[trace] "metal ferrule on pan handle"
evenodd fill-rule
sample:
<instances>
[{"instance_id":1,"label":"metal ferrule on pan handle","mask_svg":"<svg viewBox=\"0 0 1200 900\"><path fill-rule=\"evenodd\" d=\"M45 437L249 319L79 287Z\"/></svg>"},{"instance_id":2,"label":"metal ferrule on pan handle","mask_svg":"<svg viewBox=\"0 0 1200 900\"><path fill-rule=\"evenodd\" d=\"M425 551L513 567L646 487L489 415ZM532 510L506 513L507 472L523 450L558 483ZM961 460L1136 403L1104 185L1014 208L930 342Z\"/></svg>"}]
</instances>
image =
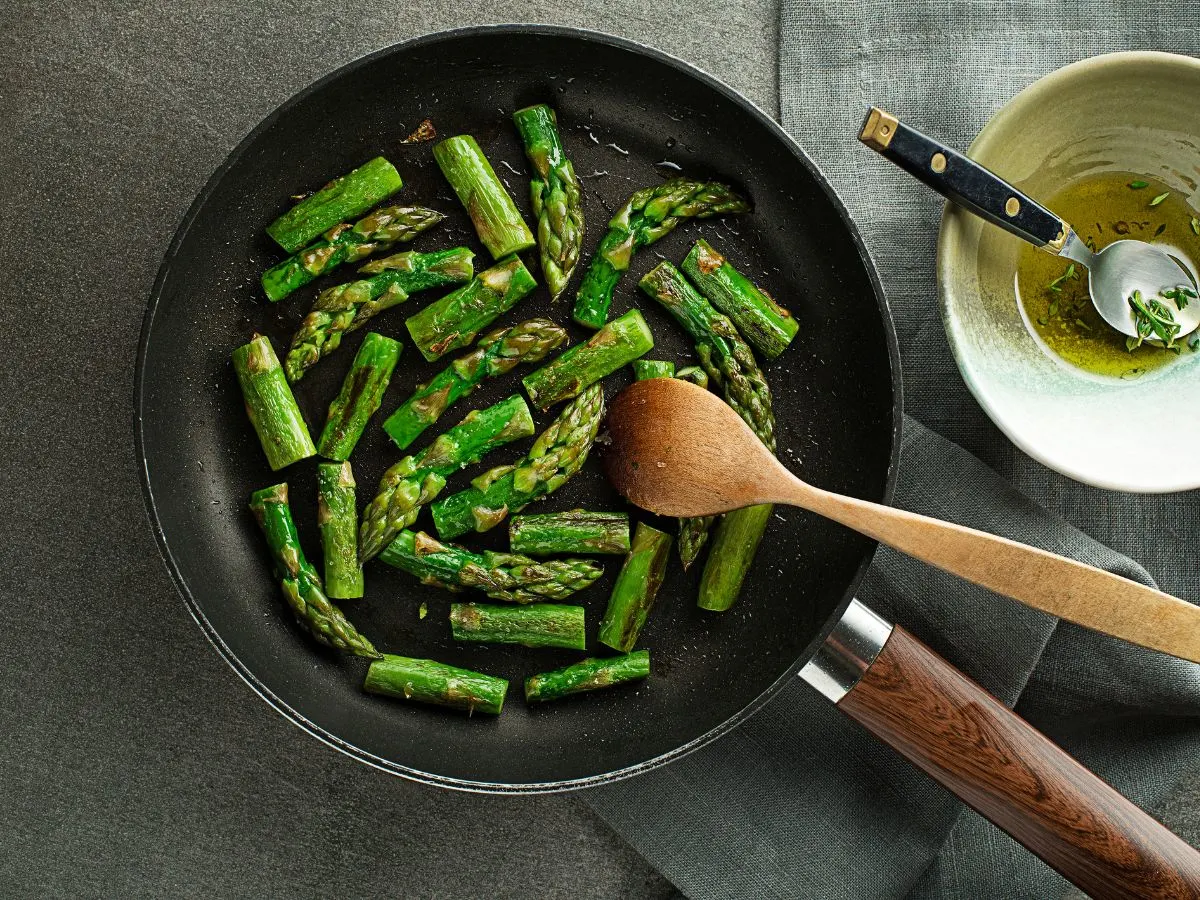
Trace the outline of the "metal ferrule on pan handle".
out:
<instances>
[{"instance_id":1,"label":"metal ferrule on pan handle","mask_svg":"<svg viewBox=\"0 0 1200 900\"><path fill-rule=\"evenodd\" d=\"M858 682L877 657L892 632L893 626L854 598L844 614L814 656L800 671L800 677L834 703L839 702Z\"/></svg>"}]
</instances>

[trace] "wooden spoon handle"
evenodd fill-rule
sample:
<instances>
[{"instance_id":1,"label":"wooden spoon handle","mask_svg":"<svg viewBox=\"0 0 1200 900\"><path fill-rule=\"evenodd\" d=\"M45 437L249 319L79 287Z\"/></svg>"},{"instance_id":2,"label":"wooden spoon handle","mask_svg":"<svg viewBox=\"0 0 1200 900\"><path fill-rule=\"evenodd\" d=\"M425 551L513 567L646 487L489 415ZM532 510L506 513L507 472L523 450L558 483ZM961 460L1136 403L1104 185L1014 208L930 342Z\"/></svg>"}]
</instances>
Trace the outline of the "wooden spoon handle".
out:
<instances>
[{"instance_id":1,"label":"wooden spoon handle","mask_svg":"<svg viewBox=\"0 0 1200 900\"><path fill-rule=\"evenodd\" d=\"M900 551L1011 598L1080 625L1194 662L1200 662L1200 608L1170 595L1088 565L1008 539L905 511L804 486L793 501Z\"/></svg>"},{"instance_id":2,"label":"wooden spoon handle","mask_svg":"<svg viewBox=\"0 0 1200 900\"><path fill-rule=\"evenodd\" d=\"M1095 898L1200 898L1200 854L1076 761L901 627L895 626L878 656L854 686L837 706Z\"/></svg>"}]
</instances>

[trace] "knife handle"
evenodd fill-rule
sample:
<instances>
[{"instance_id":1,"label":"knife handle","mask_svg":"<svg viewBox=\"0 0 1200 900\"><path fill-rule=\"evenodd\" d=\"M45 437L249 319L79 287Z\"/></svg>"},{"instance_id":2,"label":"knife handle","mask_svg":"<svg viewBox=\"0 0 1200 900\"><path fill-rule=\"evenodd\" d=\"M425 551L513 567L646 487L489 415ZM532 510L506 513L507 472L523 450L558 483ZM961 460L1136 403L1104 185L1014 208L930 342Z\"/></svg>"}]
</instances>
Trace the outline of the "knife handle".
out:
<instances>
[{"instance_id":1,"label":"knife handle","mask_svg":"<svg viewBox=\"0 0 1200 900\"><path fill-rule=\"evenodd\" d=\"M854 686L812 683L836 701L839 708L1097 900L1200 898L1200 854L1074 759L900 626L880 631L882 646L873 658L839 667ZM836 653L844 659L853 640L842 638Z\"/></svg>"},{"instance_id":2,"label":"knife handle","mask_svg":"<svg viewBox=\"0 0 1200 900\"><path fill-rule=\"evenodd\" d=\"M1033 244L1057 253L1062 249L1070 229L1064 221L994 173L965 156L901 122L895 117L876 107L870 107L859 137L862 142L948 199L970 210L980 217Z\"/></svg>"}]
</instances>

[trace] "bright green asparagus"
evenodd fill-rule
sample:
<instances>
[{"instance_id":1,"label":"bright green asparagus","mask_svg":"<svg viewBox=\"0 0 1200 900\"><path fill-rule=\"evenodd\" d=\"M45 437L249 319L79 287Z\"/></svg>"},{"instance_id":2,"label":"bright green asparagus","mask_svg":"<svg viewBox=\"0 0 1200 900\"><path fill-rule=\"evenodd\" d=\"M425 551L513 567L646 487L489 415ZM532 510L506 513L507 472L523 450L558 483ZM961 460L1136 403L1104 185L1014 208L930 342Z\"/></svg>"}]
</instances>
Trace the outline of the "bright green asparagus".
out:
<instances>
[{"instance_id":1,"label":"bright green asparagus","mask_svg":"<svg viewBox=\"0 0 1200 900\"><path fill-rule=\"evenodd\" d=\"M407 252L396 254L363 267L361 271L374 273L371 277L335 286L320 293L312 309L293 337L286 361L288 380L295 382L324 356L336 350L345 335L359 328L379 313L407 300L410 294L421 290L469 282L473 274L473 252L461 247L430 253Z\"/></svg>"},{"instance_id":2,"label":"bright green asparagus","mask_svg":"<svg viewBox=\"0 0 1200 900\"><path fill-rule=\"evenodd\" d=\"M384 158L378 157L345 175L337 178L315 193L302 200L268 226L265 231L287 252L293 253L326 231L363 213L402 187L402 180L393 166Z\"/></svg>"},{"instance_id":3,"label":"bright green asparagus","mask_svg":"<svg viewBox=\"0 0 1200 900\"><path fill-rule=\"evenodd\" d=\"M469 283L431 304L406 320L406 326L414 342L427 361L434 361L449 351L469 345L480 331L509 310L536 286L536 282L518 257L512 255L475 276Z\"/></svg>"},{"instance_id":4,"label":"bright green asparagus","mask_svg":"<svg viewBox=\"0 0 1200 900\"><path fill-rule=\"evenodd\" d=\"M400 530L413 523L422 506L432 501L445 485L445 478L467 465L476 462L493 449L534 433L534 425L527 403L518 395L514 395L488 408L472 411L459 424L445 432L418 454L406 457L385 472L377 494L364 510L359 535L359 561L365 563L383 550Z\"/></svg>"},{"instance_id":5,"label":"bright green asparagus","mask_svg":"<svg viewBox=\"0 0 1200 900\"><path fill-rule=\"evenodd\" d=\"M370 664L363 686L365 691L394 698L442 706L465 711L469 714L477 711L496 715L500 714L508 687L507 680L426 659L418 659L386 654Z\"/></svg>"},{"instance_id":6,"label":"bright green asparagus","mask_svg":"<svg viewBox=\"0 0 1200 900\"><path fill-rule=\"evenodd\" d=\"M442 172L469 214L479 238L496 260L534 247L534 238L516 207L512 199L474 138L469 135L458 135L434 145L433 154Z\"/></svg>"},{"instance_id":7,"label":"bright green asparagus","mask_svg":"<svg viewBox=\"0 0 1200 900\"><path fill-rule=\"evenodd\" d=\"M642 279L640 288L666 308L697 342L697 351L705 371L721 388L726 402L735 409L770 450L775 452L774 414L769 386L750 349L728 317L719 313L691 287L675 267L664 261ZM734 603L771 515L772 507L765 505L736 510L721 517L701 581L698 606L710 610L726 610Z\"/></svg>"},{"instance_id":8,"label":"bright green asparagus","mask_svg":"<svg viewBox=\"0 0 1200 900\"><path fill-rule=\"evenodd\" d=\"M591 691L646 678L650 673L650 656L648 650L640 650L620 656L604 658L591 658L556 670L535 675L525 680L525 698L528 703L549 701L583 692Z\"/></svg>"},{"instance_id":9,"label":"bright green asparagus","mask_svg":"<svg viewBox=\"0 0 1200 900\"><path fill-rule=\"evenodd\" d=\"M322 238L265 271L261 278L261 284L269 300L276 302L319 277L332 271L343 263L352 263L397 243L410 241L445 217L435 210L419 207L391 206L375 211L352 225L345 223L336 226L325 233Z\"/></svg>"},{"instance_id":10,"label":"bright green asparagus","mask_svg":"<svg viewBox=\"0 0 1200 900\"><path fill-rule=\"evenodd\" d=\"M350 462L322 463L317 466L318 491L318 522L324 554L324 579L327 596L336 599L361 598L364 592L364 578L357 556L357 530L356 487Z\"/></svg>"},{"instance_id":11,"label":"bright green asparagus","mask_svg":"<svg viewBox=\"0 0 1200 900\"><path fill-rule=\"evenodd\" d=\"M509 328L500 328L480 339L473 350L453 362L427 383L419 386L411 397L384 422L383 428L401 450L405 449L430 425L436 422L449 406L470 393L485 379L505 374L522 362L538 362L567 338L566 330L545 319L532 319Z\"/></svg>"},{"instance_id":12,"label":"bright green asparagus","mask_svg":"<svg viewBox=\"0 0 1200 900\"><path fill-rule=\"evenodd\" d=\"M706 241L700 238L694 245L681 266L684 273L717 310L728 316L752 347L768 359L774 359L782 353L796 336L799 326L788 310L779 305L744 276Z\"/></svg>"},{"instance_id":13,"label":"bright green asparagus","mask_svg":"<svg viewBox=\"0 0 1200 900\"><path fill-rule=\"evenodd\" d=\"M554 109L543 104L527 107L513 113L513 119L525 146L526 155L535 174L530 183L532 207L537 220L537 236L542 269L552 300L556 300L566 286L578 261L584 233L584 211L580 186L571 162L565 155L558 129Z\"/></svg>"},{"instance_id":14,"label":"bright green asparagus","mask_svg":"<svg viewBox=\"0 0 1200 900\"><path fill-rule=\"evenodd\" d=\"M573 317L579 324L595 329L603 325L607 318L615 286L623 272L628 269L633 253L667 235L685 218L702 218L725 213L740 213L750 210L749 203L729 187L719 182L704 182L683 178L676 178L636 192L609 222L609 230L601 242L584 276L576 298Z\"/></svg>"},{"instance_id":15,"label":"bright green asparagus","mask_svg":"<svg viewBox=\"0 0 1200 900\"><path fill-rule=\"evenodd\" d=\"M600 385L593 385L568 404L553 423L538 437L525 457L514 464L493 469L474 479L472 488L447 497L432 506L434 523L442 540L451 540L470 531L486 531L503 521L509 513L518 512L530 503L553 492L570 478L582 467L595 440L604 411L603 393Z\"/></svg>"},{"instance_id":16,"label":"bright green asparagus","mask_svg":"<svg viewBox=\"0 0 1200 900\"><path fill-rule=\"evenodd\" d=\"M453 639L460 641L517 644L529 647L553 647L583 650L586 646L586 632L585 611L583 607L543 603L519 606L466 603L455 603L451 605L450 618Z\"/></svg>"},{"instance_id":17,"label":"bright green asparagus","mask_svg":"<svg viewBox=\"0 0 1200 900\"><path fill-rule=\"evenodd\" d=\"M574 559L539 561L521 555L490 552L476 554L455 545L445 544L424 533L405 529L380 553L379 560L418 577L424 583L455 591L466 588L481 590L493 599L523 604L548 600L561 600L591 585L603 572L602 567L590 560Z\"/></svg>"},{"instance_id":18,"label":"bright green asparagus","mask_svg":"<svg viewBox=\"0 0 1200 900\"><path fill-rule=\"evenodd\" d=\"M657 530L643 522L639 522L634 535L631 548L614 586L599 631L598 638L600 642L621 652L629 652L634 646L651 609L664 577L672 539L668 534Z\"/></svg>"},{"instance_id":19,"label":"bright green asparagus","mask_svg":"<svg viewBox=\"0 0 1200 900\"><path fill-rule=\"evenodd\" d=\"M283 370L268 338L255 334L250 342L233 351L232 359L244 400L247 414L257 433L271 469L277 470L297 461L314 455L316 451L305 422L285 377Z\"/></svg>"},{"instance_id":20,"label":"bright green asparagus","mask_svg":"<svg viewBox=\"0 0 1200 900\"><path fill-rule=\"evenodd\" d=\"M698 366L688 366L678 370L675 374L678 379L689 381L704 389L708 389L709 383L709 378L704 369Z\"/></svg>"},{"instance_id":21,"label":"bright green asparagus","mask_svg":"<svg viewBox=\"0 0 1200 900\"><path fill-rule=\"evenodd\" d=\"M636 359L630 364L634 372L635 380L648 380L656 378L670 378L675 376L675 366L673 362L656 360Z\"/></svg>"},{"instance_id":22,"label":"bright green asparagus","mask_svg":"<svg viewBox=\"0 0 1200 900\"><path fill-rule=\"evenodd\" d=\"M380 405L402 351L402 346L399 342L374 332L369 332L364 339L344 380L339 393L330 405L325 426L318 442L318 451L324 457L337 461L344 461L349 458L362 434L368 421Z\"/></svg>"},{"instance_id":23,"label":"bright green asparagus","mask_svg":"<svg viewBox=\"0 0 1200 900\"><path fill-rule=\"evenodd\" d=\"M535 556L562 554L602 555L627 553L630 546L629 517L626 513L598 512L577 509L566 512L535 515L514 516L510 521L509 530L510 547L513 552Z\"/></svg>"},{"instance_id":24,"label":"bright green asparagus","mask_svg":"<svg viewBox=\"0 0 1200 900\"><path fill-rule=\"evenodd\" d=\"M308 629L316 640L333 648L361 656L375 658L380 655L369 641L359 633L325 594L318 574L305 558L290 510L287 485L282 483L254 492L251 497L250 508L263 532L272 555L274 567L286 600L300 623Z\"/></svg>"},{"instance_id":25,"label":"bright green asparagus","mask_svg":"<svg viewBox=\"0 0 1200 900\"><path fill-rule=\"evenodd\" d=\"M654 345L653 337L641 311L633 309L603 326L586 341L567 350L554 360L525 377L522 382L534 406L544 409L577 395L584 389L649 351Z\"/></svg>"}]
</instances>

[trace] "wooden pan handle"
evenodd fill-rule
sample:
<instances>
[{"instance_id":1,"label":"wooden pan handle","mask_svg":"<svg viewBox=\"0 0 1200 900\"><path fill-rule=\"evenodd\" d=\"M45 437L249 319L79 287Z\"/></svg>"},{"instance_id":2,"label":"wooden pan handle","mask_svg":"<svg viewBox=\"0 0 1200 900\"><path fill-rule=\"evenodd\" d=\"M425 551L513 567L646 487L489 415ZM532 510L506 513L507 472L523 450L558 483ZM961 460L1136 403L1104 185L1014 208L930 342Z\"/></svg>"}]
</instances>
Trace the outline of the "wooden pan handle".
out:
<instances>
[{"instance_id":1,"label":"wooden pan handle","mask_svg":"<svg viewBox=\"0 0 1200 900\"><path fill-rule=\"evenodd\" d=\"M991 534L903 510L817 489L790 476L795 484L794 496L779 499L794 502L907 554L1032 607L1103 633L1195 662L1200 662L1200 608L1173 596L1081 562Z\"/></svg>"},{"instance_id":2,"label":"wooden pan handle","mask_svg":"<svg viewBox=\"0 0 1200 900\"><path fill-rule=\"evenodd\" d=\"M901 627L896 626L873 661L837 706L1097 900L1139 898L1200 898L1200 854L1076 761Z\"/></svg>"}]
</instances>

